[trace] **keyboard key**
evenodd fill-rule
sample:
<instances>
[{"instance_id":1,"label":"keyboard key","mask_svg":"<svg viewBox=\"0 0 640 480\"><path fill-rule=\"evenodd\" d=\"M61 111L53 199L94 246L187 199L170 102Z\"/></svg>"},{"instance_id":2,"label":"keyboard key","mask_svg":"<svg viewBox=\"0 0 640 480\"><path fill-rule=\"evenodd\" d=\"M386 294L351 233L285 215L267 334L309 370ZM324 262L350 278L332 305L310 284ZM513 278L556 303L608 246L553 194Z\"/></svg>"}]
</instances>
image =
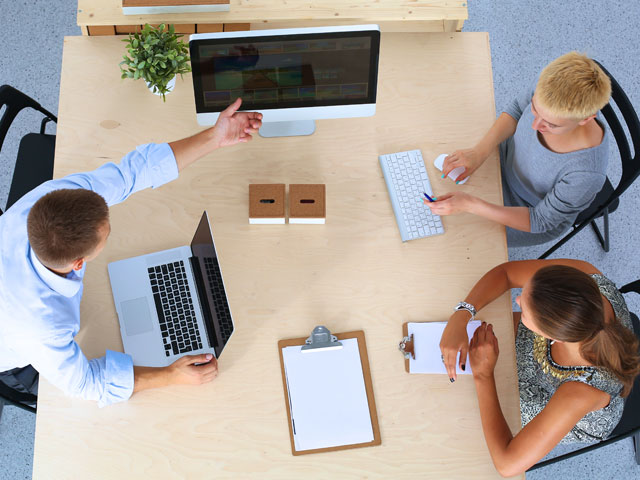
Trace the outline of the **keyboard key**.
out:
<instances>
[{"instance_id":1,"label":"keyboard key","mask_svg":"<svg viewBox=\"0 0 640 480\"><path fill-rule=\"evenodd\" d=\"M174 262L170 264L149 268L148 270L161 333L167 354L185 353L195 349L197 342L201 342L192 301L186 289L186 277L183 262ZM189 340L192 335L195 341Z\"/></svg>"}]
</instances>

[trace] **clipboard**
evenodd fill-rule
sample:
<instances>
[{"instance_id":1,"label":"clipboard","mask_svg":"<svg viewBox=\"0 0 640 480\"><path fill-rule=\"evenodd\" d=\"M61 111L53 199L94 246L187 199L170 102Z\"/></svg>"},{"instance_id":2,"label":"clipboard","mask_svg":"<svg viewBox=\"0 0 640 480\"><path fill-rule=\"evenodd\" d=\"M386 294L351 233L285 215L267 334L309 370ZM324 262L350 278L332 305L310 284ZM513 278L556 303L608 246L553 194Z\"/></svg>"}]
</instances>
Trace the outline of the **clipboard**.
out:
<instances>
[{"instance_id":1,"label":"clipboard","mask_svg":"<svg viewBox=\"0 0 640 480\"><path fill-rule=\"evenodd\" d=\"M409 336L408 333L408 322L404 322L402 327L402 331L403 339L399 345L400 350L405 354L405 369L406 373L410 373L410 359L411 357L415 359L415 355L413 335Z\"/></svg>"},{"instance_id":2,"label":"clipboard","mask_svg":"<svg viewBox=\"0 0 640 480\"><path fill-rule=\"evenodd\" d=\"M373 390L368 357L365 340L364 330L360 330L336 334L332 337L342 340L354 338L358 338L358 346L371 422L374 439L370 442L297 451L295 448L294 434L292 425L291 408L289 402L289 394L286 374L284 365L283 348L293 346L304 346L308 338L304 337L294 339L280 340L278 346L283 384L284 398L287 414L288 426L290 435L291 451L294 456L310 454L381 445L381 438Z\"/></svg>"},{"instance_id":3,"label":"clipboard","mask_svg":"<svg viewBox=\"0 0 640 480\"><path fill-rule=\"evenodd\" d=\"M405 370L408 374L413 372L410 371L411 359L416 360L416 343L414 338L414 334L409 335L408 330L408 324L427 324L434 323L432 324L443 323L441 322L405 322L402 326L403 337L399 344L399 349L405 357ZM479 320L470 320L467 325L467 333L471 339L474 329L479 326L480 322ZM469 362L467 362L468 369L464 372L457 370L458 375L472 374ZM434 374L445 373L447 372L422 372L418 371L413 373L429 373ZM424 346L424 342L421 340L417 345L419 347Z\"/></svg>"}]
</instances>

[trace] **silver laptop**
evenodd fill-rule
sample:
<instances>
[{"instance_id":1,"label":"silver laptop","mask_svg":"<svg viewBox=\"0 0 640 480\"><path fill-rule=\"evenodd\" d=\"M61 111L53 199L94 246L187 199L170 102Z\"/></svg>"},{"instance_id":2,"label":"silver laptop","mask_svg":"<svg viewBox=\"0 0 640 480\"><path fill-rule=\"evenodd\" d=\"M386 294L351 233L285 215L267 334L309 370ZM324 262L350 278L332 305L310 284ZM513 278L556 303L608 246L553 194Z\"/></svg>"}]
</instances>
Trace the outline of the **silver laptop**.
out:
<instances>
[{"instance_id":1,"label":"silver laptop","mask_svg":"<svg viewBox=\"0 0 640 480\"><path fill-rule=\"evenodd\" d=\"M205 210L190 246L185 246L110 263L108 269L125 352L132 356L134 365L147 366L167 366L184 354L212 353L218 359L234 330L234 326L217 257L208 217Z\"/></svg>"}]
</instances>

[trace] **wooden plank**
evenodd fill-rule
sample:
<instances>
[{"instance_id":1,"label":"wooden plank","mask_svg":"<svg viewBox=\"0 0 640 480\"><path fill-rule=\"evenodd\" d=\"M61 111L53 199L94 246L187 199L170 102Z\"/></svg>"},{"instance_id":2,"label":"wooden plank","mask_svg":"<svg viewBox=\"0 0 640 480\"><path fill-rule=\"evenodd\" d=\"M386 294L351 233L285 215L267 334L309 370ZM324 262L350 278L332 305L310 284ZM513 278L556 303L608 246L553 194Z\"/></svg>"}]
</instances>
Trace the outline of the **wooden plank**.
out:
<instances>
[{"instance_id":1,"label":"wooden plank","mask_svg":"<svg viewBox=\"0 0 640 480\"><path fill-rule=\"evenodd\" d=\"M175 33L182 34L191 34L196 33L196 25L194 24L174 24L174 29ZM153 24L150 26L157 27L161 24Z\"/></svg>"},{"instance_id":2,"label":"wooden plank","mask_svg":"<svg viewBox=\"0 0 640 480\"><path fill-rule=\"evenodd\" d=\"M293 2L289 0L230 0L230 11L219 12L143 15L124 15L122 8L122 0L78 0L78 8L77 21L79 25L122 25L134 23L160 23L168 21L172 23L201 23L205 24L226 23L260 23L264 21L295 21L297 26L304 26L305 22L321 20L346 21L353 23L416 22L438 20L464 20L468 17L467 0L379 0L375 2L368 0L297 0Z\"/></svg>"},{"instance_id":3,"label":"wooden plank","mask_svg":"<svg viewBox=\"0 0 640 480\"><path fill-rule=\"evenodd\" d=\"M236 31L246 31L251 29L251 24L247 23L234 23L232 24L224 24L224 30L225 32Z\"/></svg>"},{"instance_id":4,"label":"wooden plank","mask_svg":"<svg viewBox=\"0 0 640 480\"><path fill-rule=\"evenodd\" d=\"M135 33L140 31L142 27L141 25L116 25L115 28L115 32L120 35L127 34Z\"/></svg>"},{"instance_id":5,"label":"wooden plank","mask_svg":"<svg viewBox=\"0 0 640 480\"><path fill-rule=\"evenodd\" d=\"M381 31L386 33L415 32L431 33L444 32L443 20L428 21L411 22L401 21L377 22ZM266 21L258 23L250 23L251 30L277 29L286 28L306 27L337 26L348 25L362 23L357 21L333 20L316 20L312 21L306 21L302 24L298 21Z\"/></svg>"},{"instance_id":6,"label":"wooden plank","mask_svg":"<svg viewBox=\"0 0 640 480\"><path fill-rule=\"evenodd\" d=\"M160 6L180 6L203 5L210 5L229 4L229 0L122 0L122 7L137 7Z\"/></svg>"},{"instance_id":7,"label":"wooden plank","mask_svg":"<svg viewBox=\"0 0 640 480\"><path fill-rule=\"evenodd\" d=\"M223 24L197 24L196 27L196 32L199 33L213 33L222 32L223 30Z\"/></svg>"},{"instance_id":8,"label":"wooden plank","mask_svg":"<svg viewBox=\"0 0 640 480\"><path fill-rule=\"evenodd\" d=\"M460 20L444 20L444 31L451 32L457 31L461 31L464 23L464 20L458 19Z\"/></svg>"},{"instance_id":9,"label":"wooden plank","mask_svg":"<svg viewBox=\"0 0 640 480\"><path fill-rule=\"evenodd\" d=\"M86 28L88 28L88 34L91 36L98 36L115 35L116 33L114 25L90 25Z\"/></svg>"}]
</instances>

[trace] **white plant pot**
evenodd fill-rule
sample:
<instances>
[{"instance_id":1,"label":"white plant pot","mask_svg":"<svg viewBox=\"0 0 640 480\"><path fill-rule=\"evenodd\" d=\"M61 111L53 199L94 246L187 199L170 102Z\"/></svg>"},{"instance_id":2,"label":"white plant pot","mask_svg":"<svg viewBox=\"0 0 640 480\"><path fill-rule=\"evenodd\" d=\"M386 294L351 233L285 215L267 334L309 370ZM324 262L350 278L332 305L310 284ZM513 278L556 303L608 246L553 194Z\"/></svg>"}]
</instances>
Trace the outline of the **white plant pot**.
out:
<instances>
[{"instance_id":1,"label":"white plant pot","mask_svg":"<svg viewBox=\"0 0 640 480\"><path fill-rule=\"evenodd\" d=\"M171 93L175 87L176 79L177 76L175 76L168 82L167 87L168 90L165 95ZM147 86L151 92L160 97L161 93L154 91L154 89L150 82L146 82Z\"/></svg>"}]
</instances>

